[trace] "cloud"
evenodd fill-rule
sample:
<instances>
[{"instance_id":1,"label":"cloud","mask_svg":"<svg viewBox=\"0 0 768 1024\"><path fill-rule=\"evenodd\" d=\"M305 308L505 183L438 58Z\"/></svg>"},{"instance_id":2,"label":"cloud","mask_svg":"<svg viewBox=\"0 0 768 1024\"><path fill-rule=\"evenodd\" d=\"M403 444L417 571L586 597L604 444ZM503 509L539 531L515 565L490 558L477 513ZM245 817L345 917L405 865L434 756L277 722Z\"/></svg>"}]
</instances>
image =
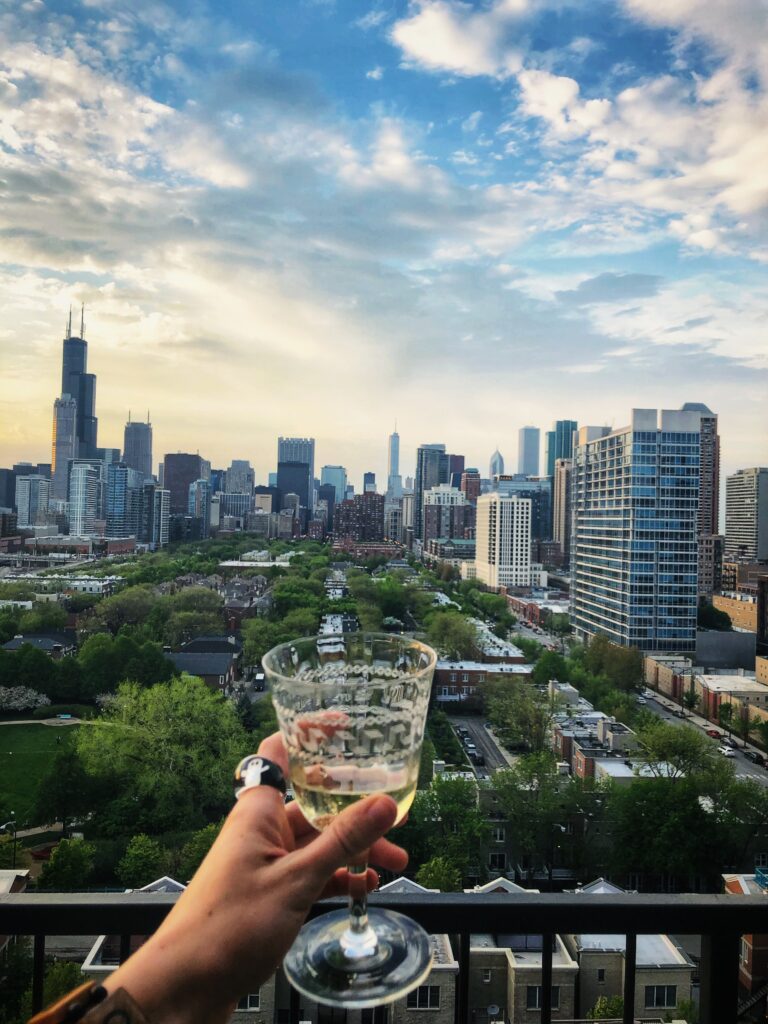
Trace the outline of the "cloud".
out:
<instances>
[{"instance_id":1,"label":"cloud","mask_svg":"<svg viewBox=\"0 0 768 1024\"><path fill-rule=\"evenodd\" d=\"M583 281L573 290L555 292L555 297L562 303L572 305L589 305L602 302L619 302L654 295L658 292L662 280L660 276L638 273L616 273L606 272Z\"/></svg>"},{"instance_id":2,"label":"cloud","mask_svg":"<svg viewBox=\"0 0 768 1024\"><path fill-rule=\"evenodd\" d=\"M461 125L462 131L469 133L473 133L477 131L478 127L483 115L482 111L476 110L463 121Z\"/></svg>"},{"instance_id":3,"label":"cloud","mask_svg":"<svg viewBox=\"0 0 768 1024\"><path fill-rule=\"evenodd\" d=\"M378 81L382 79L384 72L382 67L378 66L366 72L366 78Z\"/></svg>"},{"instance_id":4,"label":"cloud","mask_svg":"<svg viewBox=\"0 0 768 1024\"><path fill-rule=\"evenodd\" d=\"M520 53L505 42L507 27L522 15L528 7L526 0L498 0L485 10L479 10L472 5L454 0L420 0L415 6L415 13L395 23L391 31L391 40L401 49L405 63L425 70L449 72L464 76L487 75L505 79L520 67Z\"/></svg>"},{"instance_id":5,"label":"cloud","mask_svg":"<svg viewBox=\"0 0 768 1024\"><path fill-rule=\"evenodd\" d=\"M378 27L387 20L387 13L383 10L373 9L353 22L355 26L364 30L369 30Z\"/></svg>"}]
</instances>

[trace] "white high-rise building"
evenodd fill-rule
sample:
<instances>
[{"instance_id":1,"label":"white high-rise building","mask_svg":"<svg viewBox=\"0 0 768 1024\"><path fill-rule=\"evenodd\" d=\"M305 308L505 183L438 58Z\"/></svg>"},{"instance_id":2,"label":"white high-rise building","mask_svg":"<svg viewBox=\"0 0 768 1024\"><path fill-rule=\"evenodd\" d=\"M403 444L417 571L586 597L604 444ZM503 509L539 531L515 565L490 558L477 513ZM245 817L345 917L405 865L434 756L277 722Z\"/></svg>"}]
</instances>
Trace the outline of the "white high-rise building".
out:
<instances>
[{"instance_id":1,"label":"white high-rise building","mask_svg":"<svg viewBox=\"0 0 768 1024\"><path fill-rule=\"evenodd\" d=\"M70 535L83 537L95 534L95 521L102 517L104 502L104 488L103 463L85 460L74 460L70 469L69 503Z\"/></svg>"},{"instance_id":2,"label":"white high-rise building","mask_svg":"<svg viewBox=\"0 0 768 1024\"><path fill-rule=\"evenodd\" d=\"M15 494L15 503L17 507L17 524L19 528L28 528L43 524L47 515L50 497L50 482L47 478L37 474L16 477Z\"/></svg>"},{"instance_id":3,"label":"white high-rise building","mask_svg":"<svg viewBox=\"0 0 768 1024\"><path fill-rule=\"evenodd\" d=\"M479 497L477 503L476 546L476 578L489 587L496 589L503 586L512 587L527 587L531 585L531 500L492 492Z\"/></svg>"},{"instance_id":4,"label":"white high-rise building","mask_svg":"<svg viewBox=\"0 0 768 1024\"><path fill-rule=\"evenodd\" d=\"M749 561L762 561L768 559L768 467L755 467L740 470L726 479L726 514L725 555L727 559Z\"/></svg>"},{"instance_id":5,"label":"white high-rise building","mask_svg":"<svg viewBox=\"0 0 768 1024\"><path fill-rule=\"evenodd\" d=\"M401 498L403 489L402 486L402 481L399 470L399 435L396 430L389 436L388 457L388 474L387 495L392 498Z\"/></svg>"},{"instance_id":6,"label":"white high-rise building","mask_svg":"<svg viewBox=\"0 0 768 1024\"><path fill-rule=\"evenodd\" d=\"M69 395L64 395L54 401L51 472L51 497L66 502L68 487L69 462L78 456L77 419L77 401Z\"/></svg>"}]
</instances>

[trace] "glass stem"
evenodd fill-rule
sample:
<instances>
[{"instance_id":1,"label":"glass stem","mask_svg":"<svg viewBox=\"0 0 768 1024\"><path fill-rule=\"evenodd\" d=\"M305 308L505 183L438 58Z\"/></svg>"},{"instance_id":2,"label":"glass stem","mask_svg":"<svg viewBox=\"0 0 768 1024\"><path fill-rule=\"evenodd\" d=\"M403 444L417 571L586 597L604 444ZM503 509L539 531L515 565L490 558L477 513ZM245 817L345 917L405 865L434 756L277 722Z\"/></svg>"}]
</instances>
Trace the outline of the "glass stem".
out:
<instances>
[{"instance_id":1,"label":"glass stem","mask_svg":"<svg viewBox=\"0 0 768 1024\"><path fill-rule=\"evenodd\" d=\"M375 955L378 945L377 938L369 923L367 908L367 863L359 865L349 865L349 924L339 940L346 956L352 960Z\"/></svg>"}]
</instances>

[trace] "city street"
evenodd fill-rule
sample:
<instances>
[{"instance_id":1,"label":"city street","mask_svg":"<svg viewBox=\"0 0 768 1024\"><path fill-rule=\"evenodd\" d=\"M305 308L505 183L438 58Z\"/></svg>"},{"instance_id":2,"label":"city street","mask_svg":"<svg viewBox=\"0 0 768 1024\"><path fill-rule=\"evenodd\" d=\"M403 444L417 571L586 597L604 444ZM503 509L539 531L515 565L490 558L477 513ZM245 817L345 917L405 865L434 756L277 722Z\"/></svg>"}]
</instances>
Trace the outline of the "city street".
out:
<instances>
[{"instance_id":1,"label":"city street","mask_svg":"<svg viewBox=\"0 0 768 1024\"><path fill-rule=\"evenodd\" d=\"M498 769L508 767L512 762L499 747L489 730L485 728L483 719L476 716L449 716L450 722L455 732L457 726L464 726L468 729L472 742L476 745L478 753L485 758L485 766L472 766L475 773L479 778L488 776Z\"/></svg>"}]
</instances>

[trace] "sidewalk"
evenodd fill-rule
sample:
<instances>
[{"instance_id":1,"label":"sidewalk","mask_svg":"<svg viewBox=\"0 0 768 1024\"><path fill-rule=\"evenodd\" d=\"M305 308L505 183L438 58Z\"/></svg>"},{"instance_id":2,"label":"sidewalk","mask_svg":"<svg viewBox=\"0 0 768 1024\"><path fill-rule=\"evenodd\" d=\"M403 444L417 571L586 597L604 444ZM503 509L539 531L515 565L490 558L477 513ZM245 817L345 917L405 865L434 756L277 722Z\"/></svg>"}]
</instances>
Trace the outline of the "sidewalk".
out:
<instances>
[{"instance_id":1,"label":"sidewalk","mask_svg":"<svg viewBox=\"0 0 768 1024\"><path fill-rule=\"evenodd\" d=\"M696 712L690 712L679 704L646 684L646 688L655 695L653 699L668 711L684 712L681 720L688 724L695 725L703 730L710 729L716 729L725 736L729 736L729 730L720 726L717 722L713 722L705 718ZM750 742L745 745L742 737L738 734L737 730L731 729L730 734L740 750L747 750L768 757L763 749Z\"/></svg>"}]
</instances>

